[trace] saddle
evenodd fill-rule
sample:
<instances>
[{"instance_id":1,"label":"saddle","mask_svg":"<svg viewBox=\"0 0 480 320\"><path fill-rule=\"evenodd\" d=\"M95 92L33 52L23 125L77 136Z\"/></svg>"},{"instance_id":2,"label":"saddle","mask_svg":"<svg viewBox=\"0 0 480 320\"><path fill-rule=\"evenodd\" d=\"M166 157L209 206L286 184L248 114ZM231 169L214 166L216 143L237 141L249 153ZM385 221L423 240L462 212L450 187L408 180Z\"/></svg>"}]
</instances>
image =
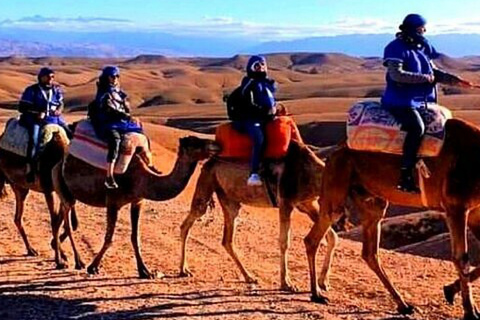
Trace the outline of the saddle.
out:
<instances>
[{"instance_id":1,"label":"saddle","mask_svg":"<svg viewBox=\"0 0 480 320\"><path fill-rule=\"evenodd\" d=\"M6 151L13 153L22 157L27 157L27 150L29 138L28 130L20 124L18 118L10 118L7 122L4 132L0 137L0 148ZM61 134L64 141L69 141L68 137L65 131L61 126L54 124L46 124L41 129L37 149L40 153L52 139L55 133Z\"/></svg>"},{"instance_id":2,"label":"saddle","mask_svg":"<svg viewBox=\"0 0 480 320\"><path fill-rule=\"evenodd\" d=\"M383 108L379 102L373 101L358 102L348 111L347 130L347 144L349 148L356 150L380 152L402 155L403 148L406 132L401 131L401 126L387 109ZM419 152L419 157L430 157L437 156L440 152L444 142L445 134L445 122L452 117L451 112L446 108L434 103L428 103L426 107L418 109L421 116L424 121L426 129Z\"/></svg>"},{"instance_id":3,"label":"saddle","mask_svg":"<svg viewBox=\"0 0 480 320\"><path fill-rule=\"evenodd\" d=\"M77 124L69 149L69 154L97 168L106 170L107 166L107 160L108 146L106 142L98 138L90 121L88 120L80 120ZM147 137L141 133L132 132L124 135L120 147L119 156L115 163L114 172L117 174L123 174L127 169L135 153L140 155L147 163L151 163L151 154Z\"/></svg>"}]
</instances>

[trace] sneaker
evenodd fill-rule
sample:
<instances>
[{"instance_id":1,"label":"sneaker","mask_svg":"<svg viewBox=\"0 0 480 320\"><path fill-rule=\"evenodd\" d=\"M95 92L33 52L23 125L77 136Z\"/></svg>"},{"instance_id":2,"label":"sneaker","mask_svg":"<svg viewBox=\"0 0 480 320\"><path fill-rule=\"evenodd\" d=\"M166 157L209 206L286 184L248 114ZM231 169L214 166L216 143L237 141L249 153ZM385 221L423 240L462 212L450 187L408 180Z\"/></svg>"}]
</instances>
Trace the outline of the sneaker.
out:
<instances>
[{"instance_id":1,"label":"sneaker","mask_svg":"<svg viewBox=\"0 0 480 320\"><path fill-rule=\"evenodd\" d=\"M115 181L113 177L109 176L107 176L104 183L105 187L109 189L116 189L118 188L118 184Z\"/></svg>"},{"instance_id":2,"label":"sneaker","mask_svg":"<svg viewBox=\"0 0 480 320\"><path fill-rule=\"evenodd\" d=\"M416 184L415 181L413 174L413 170L403 169L402 167L401 171L400 180L397 186L397 189L403 192L418 194L422 192Z\"/></svg>"},{"instance_id":3,"label":"sneaker","mask_svg":"<svg viewBox=\"0 0 480 320\"><path fill-rule=\"evenodd\" d=\"M247 181L247 185L250 186L261 186L263 183L259 175L255 173L252 173L249 177Z\"/></svg>"}]
</instances>

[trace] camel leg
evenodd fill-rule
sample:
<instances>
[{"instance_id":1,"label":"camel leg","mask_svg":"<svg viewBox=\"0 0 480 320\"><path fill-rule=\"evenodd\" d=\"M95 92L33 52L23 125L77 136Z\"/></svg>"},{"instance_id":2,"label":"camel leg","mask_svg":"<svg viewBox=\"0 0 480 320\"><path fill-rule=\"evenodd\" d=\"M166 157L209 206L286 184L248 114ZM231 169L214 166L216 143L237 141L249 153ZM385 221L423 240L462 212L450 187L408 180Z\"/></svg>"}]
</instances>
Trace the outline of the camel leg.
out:
<instances>
[{"instance_id":1,"label":"camel leg","mask_svg":"<svg viewBox=\"0 0 480 320\"><path fill-rule=\"evenodd\" d=\"M332 217L328 214L321 214L317 220L314 223L311 229L308 234L304 239L309 266L310 279L311 291L311 301L316 303L327 304L328 302L328 298L320 293L320 289L318 285L317 279L316 264L316 257L318 249L320 242L330 228L333 222Z\"/></svg>"},{"instance_id":2,"label":"camel leg","mask_svg":"<svg viewBox=\"0 0 480 320\"><path fill-rule=\"evenodd\" d=\"M480 319L480 315L476 307L472 294L469 272L469 264L467 251L468 247L466 234L467 228L467 223L468 211L461 207L452 207L447 208L446 217L447 223L450 231L452 254L452 260L459 275L460 289L462 298L464 313L464 319Z\"/></svg>"},{"instance_id":3,"label":"camel leg","mask_svg":"<svg viewBox=\"0 0 480 320\"><path fill-rule=\"evenodd\" d=\"M131 235L131 240L134 250L137 263L137 268L139 275L141 279L155 279L155 273L150 272L144 262L141 253L140 245L139 240L139 217L142 209L143 201L139 201L139 202L131 204L131 224L132 228Z\"/></svg>"},{"instance_id":4,"label":"camel leg","mask_svg":"<svg viewBox=\"0 0 480 320\"><path fill-rule=\"evenodd\" d=\"M14 222L22 238L26 248L27 252L27 256L38 256L38 252L34 249L33 249L28 240L28 238L23 227L22 220L24 209L24 203L29 191L28 189L21 188L17 186L12 186L15 195L16 209L15 213Z\"/></svg>"},{"instance_id":5,"label":"camel leg","mask_svg":"<svg viewBox=\"0 0 480 320\"><path fill-rule=\"evenodd\" d=\"M212 199L213 191L213 184L211 180L212 173L206 170L209 168L204 167L199 177L191 204L190 212L183 222L180 228L181 230L181 239L182 243L181 252L180 268L179 277L193 276L188 266L187 257L187 243L190 230L196 220L197 220L207 212L208 204Z\"/></svg>"},{"instance_id":6,"label":"camel leg","mask_svg":"<svg viewBox=\"0 0 480 320\"><path fill-rule=\"evenodd\" d=\"M107 208L107 228L104 240L104 243L101 249L90 265L88 266L87 271L90 274L98 274L99 270L98 270L101 260L109 247L110 247L113 241L113 237L118 216L118 207L110 205Z\"/></svg>"},{"instance_id":7,"label":"camel leg","mask_svg":"<svg viewBox=\"0 0 480 320\"><path fill-rule=\"evenodd\" d=\"M470 230L476 239L480 241L480 210L476 209L469 212L468 217L468 226ZM444 295L446 300L449 304L453 304L455 296L461 289L460 281L458 278L456 281L448 285L444 286ZM477 267L469 273L469 281L473 282L480 278L480 266Z\"/></svg>"},{"instance_id":8,"label":"camel leg","mask_svg":"<svg viewBox=\"0 0 480 320\"><path fill-rule=\"evenodd\" d=\"M292 284L289 276L288 269L288 251L290 244L290 235L291 215L293 208L291 205L282 201L279 207L280 229L279 241L281 254L280 271L281 290L296 292L298 291L298 288Z\"/></svg>"},{"instance_id":9,"label":"camel leg","mask_svg":"<svg viewBox=\"0 0 480 320\"><path fill-rule=\"evenodd\" d=\"M69 216L71 208L63 204L61 204L60 209L60 213L62 214L64 223L65 231L69 238L71 243L73 254L74 252L75 265L75 269L79 270L84 269L85 265L80 256L78 252L76 247L72 229L71 224L70 218Z\"/></svg>"},{"instance_id":10,"label":"camel leg","mask_svg":"<svg viewBox=\"0 0 480 320\"><path fill-rule=\"evenodd\" d=\"M335 231L331 227L325 235L327 243L327 250L323 265L320 273L320 277L318 281L318 284L321 290L328 291L329 289L329 278L334 255L335 251L338 241L338 237ZM314 223L319 217L319 208L317 200L312 202L306 202L299 205L297 207L298 210L307 214Z\"/></svg>"},{"instance_id":11,"label":"camel leg","mask_svg":"<svg viewBox=\"0 0 480 320\"><path fill-rule=\"evenodd\" d=\"M50 221L53 234L55 233L57 228L60 229L61 225L63 221L63 217L60 213L55 211L54 197L52 193L44 193L44 195L47 206L50 216ZM61 259L60 266L57 265L58 268L61 268L62 263L68 261L68 259L64 251L61 246L62 241L60 236L59 241L59 246L58 248ZM52 241L51 244L52 249L56 252L55 241Z\"/></svg>"},{"instance_id":12,"label":"camel leg","mask_svg":"<svg viewBox=\"0 0 480 320\"><path fill-rule=\"evenodd\" d=\"M233 242L235 227L236 218L238 215L240 208L240 203L227 199L227 197L221 193L217 193L218 198L221 205L224 216L224 232L223 237L222 244L228 253L232 258L241 272L244 278L247 283L257 283L257 280L252 277L249 273L244 267L242 263L237 256Z\"/></svg>"},{"instance_id":13,"label":"camel leg","mask_svg":"<svg viewBox=\"0 0 480 320\"><path fill-rule=\"evenodd\" d=\"M362 213L363 240L362 257L368 265L375 273L392 296L397 305L397 311L401 314L411 314L414 312L414 308L406 302L392 283L381 265L378 253L381 228L381 220L383 216L376 215L370 216L364 210Z\"/></svg>"}]
</instances>

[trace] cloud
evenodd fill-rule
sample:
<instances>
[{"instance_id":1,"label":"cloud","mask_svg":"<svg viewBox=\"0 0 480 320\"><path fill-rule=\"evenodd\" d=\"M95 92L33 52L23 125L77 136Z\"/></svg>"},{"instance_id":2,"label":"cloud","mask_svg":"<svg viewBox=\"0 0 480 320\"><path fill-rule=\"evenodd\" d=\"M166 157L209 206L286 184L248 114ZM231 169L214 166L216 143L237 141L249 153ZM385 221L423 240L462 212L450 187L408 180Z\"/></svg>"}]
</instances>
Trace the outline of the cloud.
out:
<instances>
[{"instance_id":1,"label":"cloud","mask_svg":"<svg viewBox=\"0 0 480 320\"><path fill-rule=\"evenodd\" d=\"M54 18L35 15L15 20L7 19L0 22L1 27L13 27L29 29L50 29L69 31L106 31L110 30L135 31L152 31L165 32L177 35L188 35L206 37L239 38L252 37L259 41L285 40L317 36L330 36L352 34L366 34L395 33L398 29L398 23L381 19L345 17L336 21L323 24L271 24L236 20L227 16L220 16L214 17L206 16L196 21L172 21L154 24L147 24L137 21L99 17ZM448 23L431 23L427 24L428 34L455 33L480 33L480 19L475 20L453 20Z\"/></svg>"},{"instance_id":2,"label":"cloud","mask_svg":"<svg viewBox=\"0 0 480 320\"><path fill-rule=\"evenodd\" d=\"M17 20L7 19L0 21L0 26L3 27L31 29L48 29L55 28L58 30L70 31L81 30L98 30L96 31L105 30L112 30L120 28L130 27L136 24L132 21L127 19L123 19L99 17L87 17L65 18L46 17L39 15L35 15L33 16L23 17Z\"/></svg>"}]
</instances>

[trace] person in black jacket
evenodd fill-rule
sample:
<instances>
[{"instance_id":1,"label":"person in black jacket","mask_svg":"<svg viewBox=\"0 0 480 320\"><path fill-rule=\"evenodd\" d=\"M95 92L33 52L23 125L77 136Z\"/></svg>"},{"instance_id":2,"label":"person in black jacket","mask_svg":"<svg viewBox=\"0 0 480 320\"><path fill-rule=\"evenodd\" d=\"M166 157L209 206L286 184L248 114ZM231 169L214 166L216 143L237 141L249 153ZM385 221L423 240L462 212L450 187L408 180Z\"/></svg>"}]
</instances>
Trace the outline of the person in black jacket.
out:
<instances>
[{"instance_id":1,"label":"person in black jacket","mask_svg":"<svg viewBox=\"0 0 480 320\"><path fill-rule=\"evenodd\" d=\"M95 110L89 110L89 116L96 133L100 138L106 140L108 144L107 164L108 163L105 182L105 186L110 189L115 189L119 187L114 178L114 170L115 162L118 157L122 136L127 133L132 132L144 133L140 123L132 118L130 114L130 107L127 98L127 94L121 90L119 82L120 72L118 68L114 66L107 66L102 71L97 84L96 105Z\"/></svg>"},{"instance_id":2,"label":"person in black jacket","mask_svg":"<svg viewBox=\"0 0 480 320\"><path fill-rule=\"evenodd\" d=\"M258 172L265 142L264 128L266 123L274 118L276 111L276 104L274 94L276 90L275 81L267 77L267 68L266 59L262 56L255 55L250 57L246 67L247 75L242 79L241 86L241 92L244 98L245 104L242 108L240 117L233 121L233 126L236 130L248 134L253 141L253 149L251 163L251 173L246 183L250 186L259 186L263 184Z\"/></svg>"}]
</instances>

